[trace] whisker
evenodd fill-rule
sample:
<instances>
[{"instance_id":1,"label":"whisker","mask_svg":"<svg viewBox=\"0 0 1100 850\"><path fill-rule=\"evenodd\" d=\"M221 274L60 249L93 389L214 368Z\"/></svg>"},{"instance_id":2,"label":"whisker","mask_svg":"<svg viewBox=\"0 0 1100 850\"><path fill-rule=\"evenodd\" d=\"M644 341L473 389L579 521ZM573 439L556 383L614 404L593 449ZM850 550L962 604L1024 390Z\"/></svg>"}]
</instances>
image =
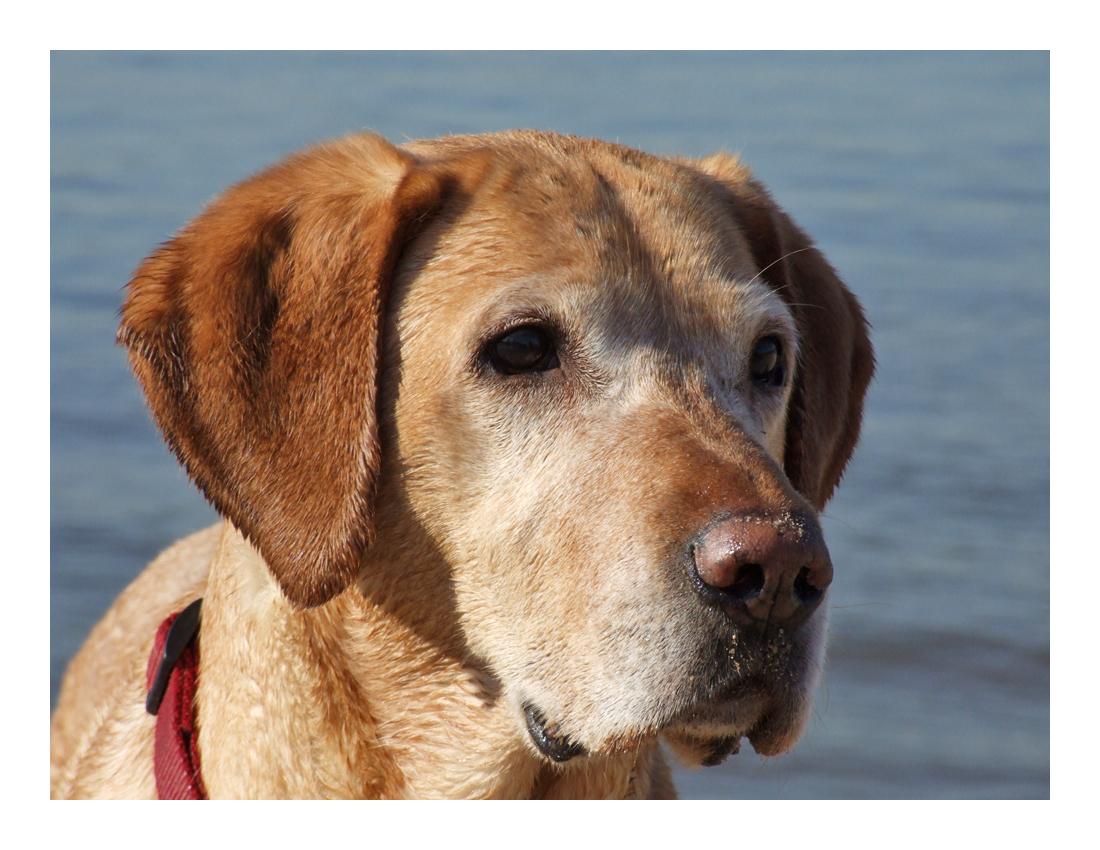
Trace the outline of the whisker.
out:
<instances>
[{"instance_id":1,"label":"whisker","mask_svg":"<svg viewBox=\"0 0 1100 850\"><path fill-rule=\"evenodd\" d=\"M812 304L804 303L796 303L792 302L787 304L787 306L792 307L799 307L821 309L825 308L821 305Z\"/></svg>"},{"instance_id":2,"label":"whisker","mask_svg":"<svg viewBox=\"0 0 1100 850\"><path fill-rule=\"evenodd\" d=\"M860 607L877 606L890 606L892 603L885 601L870 601L872 602L860 603L856 603L842 606L836 605L830 606L830 610L847 610Z\"/></svg>"},{"instance_id":3,"label":"whisker","mask_svg":"<svg viewBox=\"0 0 1100 850\"><path fill-rule=\"evenodd\" d=\"M810 250L809 246L800 249L796 249L781 256L760 270L749 282L750 285L758 280L764 272L765 272L773 266L793 255L805 251Z\"/></svg>"},{"instance_id":4,"label":"whisker","mask_svg":"<svg viewBox=\"0 0 1100 850\"><path fill-rule=\"evenodd\" d=\"M828 512L822 512L820 516L839 523L843 525L851 531L858 533L856 528L855 528L843 520L839 517Z\"/></svg>"}]
</instances>

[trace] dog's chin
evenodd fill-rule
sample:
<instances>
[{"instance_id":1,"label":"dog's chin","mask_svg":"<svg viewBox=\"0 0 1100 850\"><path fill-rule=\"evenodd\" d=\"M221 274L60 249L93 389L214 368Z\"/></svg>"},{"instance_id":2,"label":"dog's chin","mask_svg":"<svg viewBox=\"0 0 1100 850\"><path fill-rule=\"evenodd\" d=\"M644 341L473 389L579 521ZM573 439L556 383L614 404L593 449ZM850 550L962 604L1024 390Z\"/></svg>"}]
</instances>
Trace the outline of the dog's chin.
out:
<instances>
[{"instance_id":1,"label":"dog's chin","mask_svg":"<svg viewBox=\"0 0 1100 850\"><path fill-rule=\"evenodd\" d=\"M660 735L675 758L686 767L705 767L720 764L729 756L739 752L742 740L746 737L758 755L773 756L788 752L801 737L809 717L809 705L804 701L786 699L780 701L755 691L734 699L718 700L698 705L656 728L650 726L646 731L616 735L591 746L563 734L556 723L548 723L542 713L531 704L524 705L527 730L532 742L542 755L554 762L561 763L582 755L614 755L635 750L645 741Z\"/></svg>"},{"instance_id":2,"label":"dog's chin","mask_svg":"<svg viewBox=\"0 0 1100 850\"><path fill-rule=\"evenodd\" d=\"M746 737L756 753L765 756L780 755L790 750L800 738L805 727L805 720L791 717L782 711L783 717L770 714L764 716L746 729L738 726L724 727L708 724L701 727L691 723L671 726L662 733L662 738L678 761L687 767L710 766L720 764L729 756L739 752L742 739Z\"/></svg>"},{"instance_id":3,"label":"dog's chin","mask_svg":"<svg viewBox=\"0 0 1100 850\"><path fill-rule=\"evenodd\" d=\"M707 704L694 708L677 722L671 724L660 733L673 755L687 767L716 765L739 751L742 738L747 738L757 754L765 756L780 755L790 750L802 736L810 715L809 699L787 694L784 699L769 699L761 695Z\"/></svg>"}]
</instances>

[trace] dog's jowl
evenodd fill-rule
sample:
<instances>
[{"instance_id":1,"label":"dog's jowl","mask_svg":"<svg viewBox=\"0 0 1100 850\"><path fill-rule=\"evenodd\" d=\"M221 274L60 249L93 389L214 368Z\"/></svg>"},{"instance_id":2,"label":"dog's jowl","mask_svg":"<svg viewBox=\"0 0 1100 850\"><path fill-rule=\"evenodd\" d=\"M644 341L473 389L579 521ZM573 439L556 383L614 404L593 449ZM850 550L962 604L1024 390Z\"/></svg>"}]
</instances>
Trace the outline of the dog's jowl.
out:
<instances>
[{"instance_id":1,"label":"dog's jowl","mask_svg":"<svg viewBox=\"0 0 1100 850\"><path fill-rule=\"evenodd\" d=\"M671 160L598 141L529 132L393 144L364 134L310 149L230 189L139 267L127 291L118 335L167 444L225 521L169 547L119 598L68 669L51 731L51 791L56 797L673 797L666 752L690 766L717 764L746 742L760 754L791 749L806 726L823 658L833 564L818 519L857 442L872 353L860 306L816 248L733 156Z\"/></svg>"}]
</instances>

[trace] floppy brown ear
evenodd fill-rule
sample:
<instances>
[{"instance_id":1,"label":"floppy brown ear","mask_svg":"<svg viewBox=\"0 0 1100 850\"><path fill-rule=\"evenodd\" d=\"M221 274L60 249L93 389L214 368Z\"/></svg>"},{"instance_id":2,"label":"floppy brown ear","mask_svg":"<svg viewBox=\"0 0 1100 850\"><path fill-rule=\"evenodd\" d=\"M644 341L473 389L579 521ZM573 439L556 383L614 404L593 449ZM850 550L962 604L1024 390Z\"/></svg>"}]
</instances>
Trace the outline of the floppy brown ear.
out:
<instances>
[{"instance_id":1,"label":"floppy brown ear","mask_svg":"<svg viewBox=\"0 0 1100 850\"><path fill-rule=\"evenodd\" d=\"M801 342L800 356L788 411L784 466L790 482L820 511L831 496L858 441L865 393L874 371L874 356L863 311L855 298L809 238L777 206L763 188L735 157L719 154L696 163L701 170L720 181L728 192L732 214L748 241L762 278L786 301L795 318Z\"/></svg>"},{"instance_id":2,"label":"floppy brown ear","mask_svg":"<svg viewBox=\"0 0 1100 850\"><path fill-rule=\"evenodd\" d=\"M342 591L356 577L363 552L373 538L372 510L380 459L375 403L382 317L390 278L401 251L429 213L460 187L463 172L439 163L423 165L377 136L361 135L304 152L227 191L185 229L144 262L129 285L119 335L161 430L188 472L214 506L257 546L288 598L299 607L318 606Z\"/></svg>"}]
</instances>

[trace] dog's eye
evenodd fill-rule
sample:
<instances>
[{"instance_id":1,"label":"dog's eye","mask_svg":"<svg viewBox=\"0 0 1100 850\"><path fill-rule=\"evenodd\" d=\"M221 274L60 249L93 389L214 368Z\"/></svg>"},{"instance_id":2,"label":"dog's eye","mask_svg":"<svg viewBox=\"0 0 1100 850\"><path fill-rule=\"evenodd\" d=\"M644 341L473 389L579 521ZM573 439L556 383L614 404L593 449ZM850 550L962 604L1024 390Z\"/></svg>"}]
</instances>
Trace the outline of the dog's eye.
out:
<instances>
[{"instance_id":1,"label":"dog's eye","mask_svg":"<svg viewBox=\"0 0 1100 850\"><path fill-rule=\"evenodd\" d=\"M490 362L497 371L506 374L551 370L560 366L556 349L550 334L546 329L536 325L525 325L511 330L489 343L487 351Z\"/></svg>"},{"instance_id":2,"label":"dog's eye","mask_svg":"<svg viewBox=\"0 0 1100 850\"><path fill-rule=\"evenodd\" d=\"M753 380L758 384L771 387L781 387L785 379L785 370L782 357L782 344L776 336L766 336L757 341L753 348L750 363L750 370Z\"/></svg>"}]
</instances>

